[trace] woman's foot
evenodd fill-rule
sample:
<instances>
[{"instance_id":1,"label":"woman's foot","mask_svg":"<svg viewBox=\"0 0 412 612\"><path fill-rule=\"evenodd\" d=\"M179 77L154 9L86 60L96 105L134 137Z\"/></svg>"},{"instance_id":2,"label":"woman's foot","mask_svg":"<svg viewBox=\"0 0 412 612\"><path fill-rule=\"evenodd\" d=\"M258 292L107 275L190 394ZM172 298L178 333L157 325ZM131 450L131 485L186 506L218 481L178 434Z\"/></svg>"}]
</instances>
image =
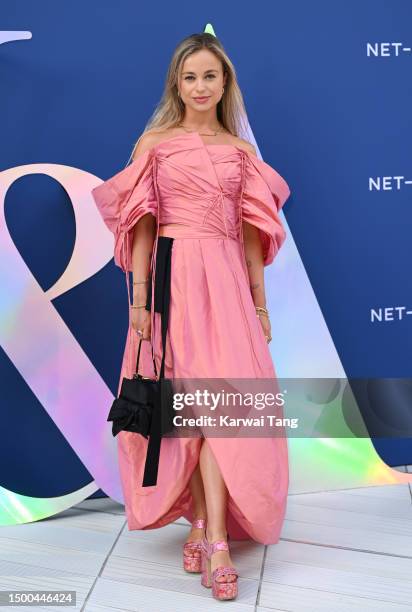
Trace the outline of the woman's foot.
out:
<instances>
[{"instance_id":1,"label":"woman's foot","mask_svg":"<svg viewBox=\"0 0 412 612\"><path fill-rule=\"evenodd\" d=\"M191 530L186 541L183 546L183 566L186 571L196 573L201 572L201 542L205 533L206 523L206 519L195 519L192 523Z\"/></svg>"},{"instance_id":2,"label":"woman's foot","mask_svg":"<svg viewBox=\"0 0 412 612\"><path fill-rule=\"evenodd\" d=\"M201 542L201 541L205 534L206 524L206 519L195 519L192 523L191 530L185 543L196 542Z\"/></svg>"},{"instance_id":3,"label":"woman's foot","mask_svg":"<svg viewBox=\"0 0 412 612\"><path fill-rule=\"evenodd\" d=\"M233 567L233 563L231 559L229 551L223 551L219 550L219 551L214 552L210 559L211 563L211 574L218 566ZM209 543L214 542L218 540L223 540L227 542L227 533L225 532L208 533L206 528L206 537ZM219 582L232 582L236 580L236 575L232 574L226 574L215 578Z\"/></svg>"}]
</instances>

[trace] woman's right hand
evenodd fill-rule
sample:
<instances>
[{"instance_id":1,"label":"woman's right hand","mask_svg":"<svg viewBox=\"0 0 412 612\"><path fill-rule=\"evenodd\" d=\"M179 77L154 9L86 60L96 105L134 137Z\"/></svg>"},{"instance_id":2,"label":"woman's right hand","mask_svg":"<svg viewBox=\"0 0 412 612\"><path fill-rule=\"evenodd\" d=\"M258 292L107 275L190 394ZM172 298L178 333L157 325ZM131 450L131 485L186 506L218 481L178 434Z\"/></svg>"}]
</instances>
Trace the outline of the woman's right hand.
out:
<instances>
[{"instance_id":1,"label":"woman's right hand","mask_svg":"<svg viewBox=\"0 0 412 612\"><path fill-rule=\"evenodd\" d=\"M143 330L143 336L139 335L138 334L139 340L141 336L145 340L150 340L151 334L151 313L144 308L131 308L131 324L133 329L137 332L137 330Z\"/></svg>"}]
</instances>

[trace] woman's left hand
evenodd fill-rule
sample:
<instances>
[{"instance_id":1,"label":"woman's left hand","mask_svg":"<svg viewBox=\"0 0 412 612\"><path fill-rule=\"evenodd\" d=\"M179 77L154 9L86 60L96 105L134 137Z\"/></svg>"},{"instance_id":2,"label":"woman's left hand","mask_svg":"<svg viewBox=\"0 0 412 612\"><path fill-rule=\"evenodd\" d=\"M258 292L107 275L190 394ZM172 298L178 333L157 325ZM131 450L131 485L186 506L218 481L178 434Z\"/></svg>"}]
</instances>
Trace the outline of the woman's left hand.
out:
<instances>
[{"instance_id":1,"label":"woman's left hand","mask_svg":"<svg viewBox=\"0 0 412 612\"><path fill-rule=\"evenodd\" d=\"M267 343L269 343L272 339L271 332L271 328L270 319L263 313L259 315L259 319L263 329L266 339Z\"/></svg>"}]
</instances>

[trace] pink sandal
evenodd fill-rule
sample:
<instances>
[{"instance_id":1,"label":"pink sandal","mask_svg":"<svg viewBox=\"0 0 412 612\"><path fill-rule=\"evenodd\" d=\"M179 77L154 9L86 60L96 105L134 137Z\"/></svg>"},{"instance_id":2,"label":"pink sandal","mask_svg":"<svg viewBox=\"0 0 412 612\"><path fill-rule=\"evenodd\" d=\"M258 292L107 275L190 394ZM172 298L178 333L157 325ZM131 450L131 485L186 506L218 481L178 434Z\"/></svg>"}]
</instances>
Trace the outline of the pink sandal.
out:
<instances>
[{"instance_id":1,"label":"pink sandal","mask_svg":"<svg viewBox=\"0 0 412 612\"><path fill-rule=\"evenodd\" d=\"M238 593L238 571L232 566L219 566L211 573L211 557L215 552L220 550L225 551L229 551L228 543L224 540L218 540L210 544L206 537L202 540L201 572L202 570L201 584L208 588L212 587L212 593L215 598L219 600L223 600L234 599ZM228 582L220 582L216 579L222 575L230 575L228 574L236 575L236 580Z\"/></svg>"},{"instance_id":2,"label":"pink sandal","mask_svg":"<svg viewBox=\"0 0 412 612\"><path fill-rule=\"evenodd\" d=\"M192 573L201 573L201 541L195 541L193 542L186 542L183 546L183 566L185 571ZM192 527L204 529L206 528L206 519L197 519L192 522Z\"/></svg>"}]
</instances>

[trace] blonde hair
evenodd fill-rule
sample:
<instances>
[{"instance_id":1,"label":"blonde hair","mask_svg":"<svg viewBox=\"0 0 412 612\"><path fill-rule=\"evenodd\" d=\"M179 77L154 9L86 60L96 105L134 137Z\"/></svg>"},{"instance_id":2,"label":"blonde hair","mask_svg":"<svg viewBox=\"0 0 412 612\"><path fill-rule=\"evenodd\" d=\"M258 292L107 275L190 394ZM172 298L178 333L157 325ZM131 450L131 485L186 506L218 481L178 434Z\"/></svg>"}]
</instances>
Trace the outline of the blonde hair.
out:
<instances>
[{"instance_id":1,"label":"blonde hair","mask_svg":"<svg viewBox=\"0 0 412 612\"><path fill-rule=\"evenodd\" d=\"M174 51L167 73L163 95L154 112L147 123L143 132L135 144L128 162L132 159L141 138L148 131L163 131L177 126L184 118L185 106L178 94L178 85L184 61L192 54L202 49L208 49L222 62L223 73L227 75L223 96L217 105L217 119L232 135L242 137L247 134L246 112L242 94L237 81L236 71L232 63L219 40L212 34L205 32L190 35L181 41Z\"/></svg>"}]
</instances>

